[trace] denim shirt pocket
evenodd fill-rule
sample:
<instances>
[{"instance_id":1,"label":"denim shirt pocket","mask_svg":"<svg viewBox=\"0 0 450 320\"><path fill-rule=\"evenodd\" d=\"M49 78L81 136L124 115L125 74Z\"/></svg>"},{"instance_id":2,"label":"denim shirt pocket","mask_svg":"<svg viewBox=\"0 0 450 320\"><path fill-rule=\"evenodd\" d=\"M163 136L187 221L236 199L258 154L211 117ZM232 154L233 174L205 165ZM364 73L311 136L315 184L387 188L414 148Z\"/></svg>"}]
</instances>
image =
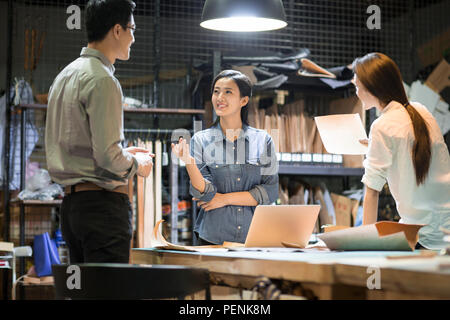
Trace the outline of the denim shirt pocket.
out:
<instances>
[{"instance_id":1,"label":"denim shirt pocket","mask_svg":"<svg viewBox=\"0 0 450 320\"><path fill-rule=\"evenodd\" d=\"M244 170L246 177L246 181L247 179L249 186L247 187L251 188L255 185L257 185L261 183L261 171L263 166L261 164L259 160L260 159L250 159L246 161L246 162Z\"/></svg>"},{"instance_id":2,"label":"denim shirt pocket","mask_svg":"<svg viewBox=\"0 0 450 320\"><path fill-rule=\"evenodd\" d=\"M212 183L217 187L217 191L221 193L225 193L234 192L236 187L234 181L236 177L240 175L241 171L240 165L230 164L218 164L214 163L207 165L210 171L212 176Z\"/></svg>"}]
</instances>

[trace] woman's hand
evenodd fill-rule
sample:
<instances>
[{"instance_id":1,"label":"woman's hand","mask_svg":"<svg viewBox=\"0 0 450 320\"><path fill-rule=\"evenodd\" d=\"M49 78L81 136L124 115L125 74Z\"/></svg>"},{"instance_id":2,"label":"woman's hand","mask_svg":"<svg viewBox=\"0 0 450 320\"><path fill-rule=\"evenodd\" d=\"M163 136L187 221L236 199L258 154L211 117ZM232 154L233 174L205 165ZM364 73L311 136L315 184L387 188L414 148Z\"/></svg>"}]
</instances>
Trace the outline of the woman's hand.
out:
<instances>
[{"instance_id":1,"label":"woman's hand","mask_svg":"<svg viewBox=\"0 0 450 320\"><path fill-rule=\"evenodd\" d=\"M202 201L198 201L198 205L206 211L208 211L220 208L225 206L228 205L227 197L226 194L216 193L214 197L211 201L207 202ZM193 198L193 200L197 200L199 199Z\"/></svg>"},{"instance_id":2,"label":"woman's hand","mask_svg":"<svg viewBox=\"0 0 450 320\"><path fill-rule=\"evenodd\" d=\"M194 159L190 154L189 150L189 146L183 138L180 138L178 143L176 145L173 143L171 144L172 150L173 153L181 160L186 164L192 164L194 163Z\"/></svg>"}]
</instances>

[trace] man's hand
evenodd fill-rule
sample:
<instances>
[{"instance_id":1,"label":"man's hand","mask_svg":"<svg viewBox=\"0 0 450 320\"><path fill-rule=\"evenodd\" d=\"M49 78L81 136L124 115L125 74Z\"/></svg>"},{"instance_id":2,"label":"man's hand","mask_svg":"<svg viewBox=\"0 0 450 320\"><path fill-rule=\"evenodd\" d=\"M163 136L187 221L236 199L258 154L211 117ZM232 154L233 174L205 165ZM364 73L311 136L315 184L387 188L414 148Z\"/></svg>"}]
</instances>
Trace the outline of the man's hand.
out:
<instances>
[{"instance_id":1,"label":"man's hand","mask_svg":"<svg viewBox=\"0 0 450 320\"><path fill-rule=\"evenodd\" d=\"M172 143L171 145L172 151L176 156L186 164L193 164L195 163L194 159L190 154L189 150L189 146L183 138L180 138L178 143L176 145Z\"/></svg>"},{"instance_id":2,"label":"man's hand","mask_svg":"<svg viewBox=\"0 0 450 320\"><path fill-rule=\"evenodd\" d=\"M137 174L138 175L142 177L147 177L149 176L153 166L152 157L154 157L154 155L149 153L149 152L137 152L134 155L138 163L138 167Z\"/></svg>"},{"instance_id":3,"label":"man's hand","mask_svg":"<svg viewBox=\"0 0 450 320\"><path fill-rule=\"evenodd\" d=\"M367 140L369 139L361 139L358 141L362 144L366 146L368 146L369 141Z\"/></svg>"},{"instance_id":4,"label":"man's hand","mask_svg":"<svg viewBox=\"0 0 450 320\"><path fill-rule=\"evenodd\" d=\"M214 197L211 201L207 202L202 201L198 201L198 205L206 211L208 211L220 208L225 206L228 205L228 199L226 194L216 193ZM193 198L194 200L198 200L199 199Z\"/></svg>"},{"instance_id":5,"label":"man's hand","mask_svg":"<svg viewBox=\"0 0 450 320\"><path fill-rule=\"evenodd\" d=\"M132 147L125 148L124 150L129 153L134 155L138 153L147 153L151 155L152 156L154 156L154 154L150 153L150 151L144 148L136 147L132 146Z\"/></svg>"}]
</instances>

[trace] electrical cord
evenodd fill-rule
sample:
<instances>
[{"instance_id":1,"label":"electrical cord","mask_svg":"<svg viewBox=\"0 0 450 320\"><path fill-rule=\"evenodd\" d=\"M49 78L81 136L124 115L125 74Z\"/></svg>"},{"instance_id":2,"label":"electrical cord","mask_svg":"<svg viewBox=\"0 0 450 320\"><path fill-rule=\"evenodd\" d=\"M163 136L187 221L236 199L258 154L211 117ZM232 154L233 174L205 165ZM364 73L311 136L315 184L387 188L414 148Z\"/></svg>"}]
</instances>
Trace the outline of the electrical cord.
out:
<instances>
[{"instance_id":1,"label":"electrical cord","mask_svg":"<svg viewBox=\"0 0 450 320\"><path fill-rule=\"evenodd\" d=\"M16 287L19 282L23 282L22 279L27 275L23 275L17 279L13 284L12 288L12 292L11 297L12 295L12 300L16 300Z\"/></svg>"}]
</instances>

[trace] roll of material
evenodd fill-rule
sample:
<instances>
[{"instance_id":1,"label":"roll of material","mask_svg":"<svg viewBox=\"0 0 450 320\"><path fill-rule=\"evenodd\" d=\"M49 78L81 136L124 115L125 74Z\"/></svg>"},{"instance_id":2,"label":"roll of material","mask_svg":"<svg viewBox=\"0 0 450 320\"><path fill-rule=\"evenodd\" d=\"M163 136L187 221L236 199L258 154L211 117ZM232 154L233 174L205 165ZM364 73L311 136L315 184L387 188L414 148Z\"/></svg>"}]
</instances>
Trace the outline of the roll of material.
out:
<instances>
[{"instance_id":1,"label":"roll of material","mask_svg":"<svg viewBox=\"0 0 450 320\"><path fill-rule=\"evenodd\" d=\"M33 251L31 247L29 246L21 246L23 247L18 247L14 248L14 252L16 257L28 257L32 256Z\"/></svg>"}]
</instances>

